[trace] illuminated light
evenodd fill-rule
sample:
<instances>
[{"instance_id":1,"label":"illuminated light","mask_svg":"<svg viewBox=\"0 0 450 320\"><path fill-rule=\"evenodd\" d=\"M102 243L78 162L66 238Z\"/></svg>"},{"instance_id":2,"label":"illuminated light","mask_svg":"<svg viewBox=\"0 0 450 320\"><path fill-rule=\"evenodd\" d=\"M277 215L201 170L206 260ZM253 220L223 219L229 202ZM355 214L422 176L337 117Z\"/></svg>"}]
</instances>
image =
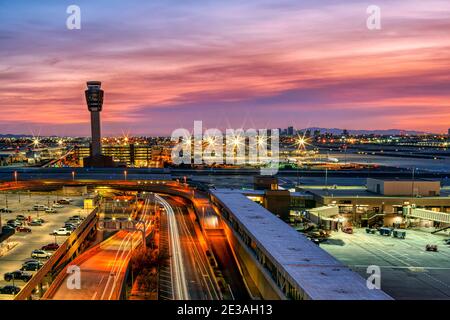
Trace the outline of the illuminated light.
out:
<instances>
[{"instance_id":1,"label":"illuminated light","mask_svg":"<svg viewBox=\"0 0 450 320\"><path fill-rule=\"evenodd\" d=\"M303 135L304 136L298 136L296 140L295 141L294 145L295 145L301 150L306 150L306 145L309 145L309 139L307 138Z\"/></svg>"},{"instance_id":2,"label":"illuminated light","mask_svg":"<svg viewBox=\"0 0 450 320\"><path fill-rule=\"evenodd\" d=\"M258 136L257 141L258 146L264 146L266 143L266 139L263 137Z\"/></svg>"},{"instance_id":3,"label":"illuminated light","mask_svg":"<svg viewBox=\"0 0 450 320\"><path fill-rule=\"evenodd\" d=\"M215 137L209 136L211 137L207 137L207 142L210 146L211 145L215 144Z\"/></svg>"}]
</instances>

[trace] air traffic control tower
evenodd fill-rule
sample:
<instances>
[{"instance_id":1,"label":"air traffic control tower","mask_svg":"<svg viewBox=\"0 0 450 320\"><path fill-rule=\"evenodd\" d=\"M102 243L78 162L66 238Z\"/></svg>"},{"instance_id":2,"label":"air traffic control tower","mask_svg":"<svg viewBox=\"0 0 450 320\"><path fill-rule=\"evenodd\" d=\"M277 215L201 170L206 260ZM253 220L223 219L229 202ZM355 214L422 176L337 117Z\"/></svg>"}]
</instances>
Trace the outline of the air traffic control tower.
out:
<instances>
[{"instance_id":1,"label":"air traffic control tower","mask_svg":"<svg viewBox=\"0 0 450 320\"><path fill-rule=\"evenodd\" d=\"M91 149L90 156L83 159L83 163L84 167L114 167L114 162L112 158L107 156L102 155L101 140L100 117L100 112L102 111L104 91L101 88L101 81L87 81L87 90L85 90L85 95L88 108L91 114L91 136L92 134Z\"/></svg>"}]
</instances>

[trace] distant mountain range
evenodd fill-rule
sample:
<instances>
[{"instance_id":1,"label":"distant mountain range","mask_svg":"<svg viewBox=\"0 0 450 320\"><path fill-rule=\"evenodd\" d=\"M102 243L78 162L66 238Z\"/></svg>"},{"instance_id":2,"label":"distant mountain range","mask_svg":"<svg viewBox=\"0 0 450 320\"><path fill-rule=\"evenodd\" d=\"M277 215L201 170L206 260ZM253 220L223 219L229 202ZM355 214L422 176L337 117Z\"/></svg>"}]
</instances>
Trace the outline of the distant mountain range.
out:
<instances>
[{"instance_id":1,"label":"distant mountain range","mask_svg":"<svg viewBox=\"0 0 450 320\"><path fill-rule=\"evenodd\" d=\"M28 135L14 134L0 134L0 138L24 138L22 137L31 138L32 136L33 135Z\"/></svg>"},{"instance_id":2,"label":"distant mountain range","mask_svg":"<svg viewBox=\"0 0 450 320\"><path fill-rule=\"evenodd\" d=\"M352 135L368 135L372 134L377 135L417 135L432 134L428 132L409 130L391 129L379 130L357 130L347 129L348 133ZM321 133L331 133L334 135L338 135L343 133L344 129L334 128L329 128L309 127L311 128L299 129L302 131L310 130L312 132L319 129Z\"/></svg>"},{"instance_id":3,"label":"distant mountain range","mask_svg":"<svg viewBox=\"0 0 450 320\"><path fill-rule=\"evenodd\" d=\"M421 131L409 130L392 129L378 130L357 130L347 129L348 133L352 135L387 135L385 136L392 135L416 135L433 134L433 133ZM309 127L311 128L296 129L302 131L310 130L312 134L316 130L320 130L321 133L331 133L334 135L339 135L343 133L344 129L336 128L331 128ZM23 137L30 138L34 137L32 135L10 134L0 134L0 138L21 138Z\"/></svg>"}]
</instances>

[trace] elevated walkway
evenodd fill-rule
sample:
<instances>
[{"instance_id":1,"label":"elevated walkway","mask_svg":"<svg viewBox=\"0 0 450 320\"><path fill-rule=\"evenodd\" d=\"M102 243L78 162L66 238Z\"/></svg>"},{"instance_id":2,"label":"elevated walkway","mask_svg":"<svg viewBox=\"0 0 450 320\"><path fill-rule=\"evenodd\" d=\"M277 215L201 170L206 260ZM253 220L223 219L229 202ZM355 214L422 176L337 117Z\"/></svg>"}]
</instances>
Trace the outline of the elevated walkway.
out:
<instances>
[{"instance_id":1,"label":"elevated walkway","mask_svg":"<svg viewBox=\"0 0 450 320\"><path fill-rule=\"evenodd\" d=\"M266 283L261 283L262 279L254 279L261 289L267 283L275 283L276 289L288 299L303 300L390 300L392 298L380 290L371 290L367 288L366 282L363 278L278 218L260 205L250 200L239 192L227 189L211 190L211 200L218 208L223 219L238 238L253 256L252 263L261 267L270 278Z\"/></svg>"},{"instance_id":2,"label":"elevated walkway","mask_svg":"<svg viewBox=\"0 0 450 320\"><path fill-rule=\"evenodd\" d=\"M422 219L432 221L450 224L450 215L449 213L437 212L429 210L416 208L411 208L410 210L406 210L406 212L405 216L410 217Z\"/></svg>"}]
</instances>

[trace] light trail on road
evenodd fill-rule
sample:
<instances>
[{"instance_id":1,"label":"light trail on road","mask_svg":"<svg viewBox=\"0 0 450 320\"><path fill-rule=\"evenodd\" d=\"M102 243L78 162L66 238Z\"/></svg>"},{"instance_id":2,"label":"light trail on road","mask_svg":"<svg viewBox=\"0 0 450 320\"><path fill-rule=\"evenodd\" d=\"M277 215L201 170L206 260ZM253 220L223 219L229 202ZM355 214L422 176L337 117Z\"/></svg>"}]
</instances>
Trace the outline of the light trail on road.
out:
<instances>
[{"instance_id":1,"label":"light trail on road","mask_svg":"<svg viewBox=\"0 0 450 320\"><path fill-rule=\"evenodd\" d=\"M198 247L198 245L194 239L189 229L188 225L180 207L176 207L178 213L180 224L184 234L189 240L191 244L190 249L191 253L193 256L197 271L200 276L200 280L202 284L203 289L207 292L207 300L211 300L214 299L218 300L221 295L217 292L215 284L210 275L208 269L210 268L208 265L208 261L205 261L206 256L202 256L202 254Z\"/></svg>"},{"instance_id":2,"label":"light trail on road","mask_svg":"<svg viewBox=\"0 0 450 320\"><path fill-rule=\"evenodd\" d=\"M169 229L171 257L172 263L172 269L173 277L175 284L174 293L175 295L174 300L188 300L189 296L185 277L185 273L182 254L178 227L174 212L172 208L167 201L158 195L154 194L156 200L164 207L167 217Z\"/></svg>"}]
</instances>

